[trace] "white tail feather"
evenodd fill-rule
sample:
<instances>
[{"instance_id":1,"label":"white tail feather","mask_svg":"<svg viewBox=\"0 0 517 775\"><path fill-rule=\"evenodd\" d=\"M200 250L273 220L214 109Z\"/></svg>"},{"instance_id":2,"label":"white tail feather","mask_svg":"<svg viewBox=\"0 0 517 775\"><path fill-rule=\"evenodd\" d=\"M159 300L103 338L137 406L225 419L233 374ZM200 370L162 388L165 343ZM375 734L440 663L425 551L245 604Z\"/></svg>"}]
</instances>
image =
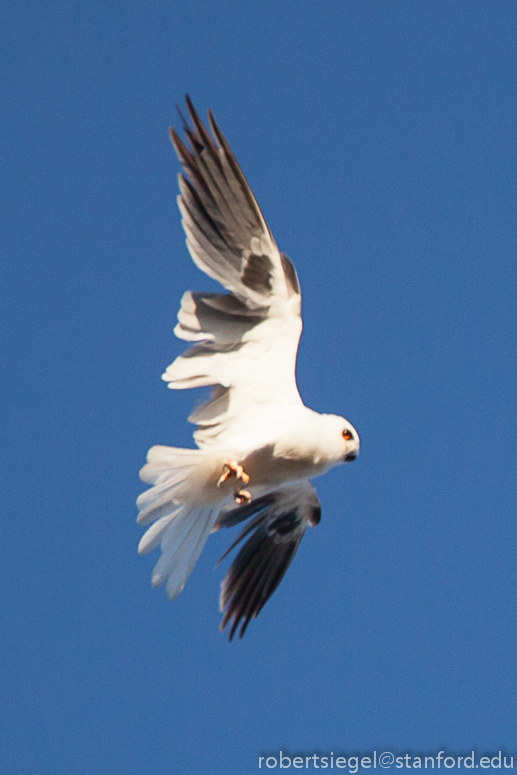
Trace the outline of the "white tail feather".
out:
<instances>
[{"instance_id":1,"label":"white tail feather","mask_svg":"<svg viewBox=\"0 0 517 775\"><path fill-rule=\"evenodd\" d=\"M141 555L146 554L161 544L162 554L153 571L152 584L156 587L166 582L166 593L171 600L179 594L198 559L216 520L223 502L228 499L226 493L217 487L217 481L227 456L220 452L215 455L203 451L156 446L149 450L147 462L141 471L141 479L155 485L138 497L137 504L140 510L137 520L139 524L152 524L141 539L138 550Z\"/></svg>"},{"instance_id":2,"label":"white tail feather","mask_svg":"<svg viewBox=\"0 0 517 775\"><path fill-rule=\"evenodd\" d=\"M152 580L153 586L158 586L167 581L166 589L168 597L172 599L180 593L197 560L208 537L219 512L219 508L207 507L200 509L190 507L186 505L179 511L166 529L162 544L162 554L153 571Z\"/></svg>"},{"instance_id":3,"label":"white tail feather","mask_svg":"<svg viewBox=\"0 0 517 775\"><path fill-rule=\"evenodd\" d=\"M160 544L163 538L168 526L171 521L178 513L179 509L175 510L158 519L146 532L140 541L138 548L138 553L142 555L147 554Z\"/></svg>"}]
</instances>

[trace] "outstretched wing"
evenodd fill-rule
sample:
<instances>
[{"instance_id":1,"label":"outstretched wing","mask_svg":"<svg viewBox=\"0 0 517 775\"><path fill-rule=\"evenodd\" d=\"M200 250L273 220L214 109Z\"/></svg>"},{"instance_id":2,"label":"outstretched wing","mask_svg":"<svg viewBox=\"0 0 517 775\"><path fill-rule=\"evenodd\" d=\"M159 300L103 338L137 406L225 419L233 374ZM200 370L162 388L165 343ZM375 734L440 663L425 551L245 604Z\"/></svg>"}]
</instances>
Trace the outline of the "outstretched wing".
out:
<instances>
[{"instance_id":1,"label":"outstretched wing","mask_svg":"<svg viewBox=\"0 0 517 775\"><path fill-rule=\"evenodd\" d=\"M184 130L190 149L184 144L174 129L170 129L171 139L187 177L179 176L180 195L178 201L187 238L187 246L196 265L230 291L250 310L260 310L262 315L275 299L288 299L293 293L300 294L295 272L289 260L281 256L248 184L227 142L209 110L208 117L214 140L201 121L187 94L186 104L193 127L189 127L184 121Z\"/></svg>"},{"instance_id":2,"label":"outstretched wing","mask_svg":"<svg viewBox=\"0 0 517 775\"><path fill-rule=\"evenodd\" d=\"M294 373L296 354L301 329L299 284L292 262L279 251L247 182L227 142L209 110L208 117L213 137L207 131L187 95L186 102L192 126L184 122L185 144L171 127L171 138L184 171L179 177L180 195L178 199L187 246L194 262L202 271L222 284L230 293L224 294L186 292L183 297L175 333L180 338L197 343L168 367L163 377L174 390L213 384L231 391L224 401L227 419L230 403L234 414L238 411L239 395L246 394L246 400L271 393L271 402L299 402ZM208 412L212 421L221 415L221 401L214 411L212 399ZM221 390L216 388L215 399L221 399ZM205 420L198 415L192 421L201 423Z\"/></svg>"},{"instance_id":3,"label":"outstretched wing","mask_svg":"<svg viewBox=\"0 0 517 775\"><path fill-rule=\"evenodd\" d=\"M222 561L247 535L248 539L240 550L226 574L221 585L220 608L224 612L221 626L223 630L232 619L229 635L230 641L241 622L239 637L242 637L251 619L255 618L281 582L296 552L308 525L315 526L320 522L321 508L314 488L307 480L288 485L256 499L247 505L221 512L213 529L230 527L246 519L251 519L221 558Z\"/></svg>"}]
</instances>

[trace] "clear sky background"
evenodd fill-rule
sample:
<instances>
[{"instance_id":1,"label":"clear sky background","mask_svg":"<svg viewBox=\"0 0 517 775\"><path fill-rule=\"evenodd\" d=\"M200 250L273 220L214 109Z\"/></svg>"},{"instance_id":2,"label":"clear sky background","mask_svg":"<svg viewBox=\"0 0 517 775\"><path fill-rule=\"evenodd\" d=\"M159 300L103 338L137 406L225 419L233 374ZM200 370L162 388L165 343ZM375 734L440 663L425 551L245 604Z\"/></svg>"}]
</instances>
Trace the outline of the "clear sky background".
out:
<instances>
[{"instance_id":1,"label":"clear sky background","mask_svg":"<svg viewBox=\"0 0 517 775\"><path fill-rule=\"evenodd\" d=\"M137 775L141 773L256 774L259 754L273 753L464 752L517 754L516 496L517 4L507 1L403 0L277 1L31 2L2 3L1 41L2 387L3 528L1 573L2 772L8 775ZM212 566L232 538L228 530L211 538L182 595L173 604L149 583L155 556L138 558L135 498L143 489L137 475L151 444L192 445L186 414L201 395L169 392L159 376L183 346L171 334L182 292L214 287L190 262L175 205L178 165L166 134L169 123L181 126L174 107L188 90L201 113L211 107L245 171L278 244L295 261L302 286L304 322L297 374L302 397L312 408L346 415L362 435L361 457L317 481L324 519L308 533L282 585L240 643L219 634L218 591L224 569Z\"/></svg>"}]
</instances>

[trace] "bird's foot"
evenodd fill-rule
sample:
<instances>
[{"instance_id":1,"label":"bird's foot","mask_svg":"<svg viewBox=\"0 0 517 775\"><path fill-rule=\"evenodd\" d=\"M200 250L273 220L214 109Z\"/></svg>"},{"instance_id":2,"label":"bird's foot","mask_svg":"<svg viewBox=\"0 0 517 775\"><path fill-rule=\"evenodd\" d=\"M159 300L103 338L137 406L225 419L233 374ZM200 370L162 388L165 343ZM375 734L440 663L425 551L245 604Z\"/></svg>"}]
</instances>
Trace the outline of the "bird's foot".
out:
<instances>
[{"instance_id":1,"label":"bird's foot","mask_svg":"<svg viewBox=\"0 0 517 775\"><path fill-rule=\"evenodd\" d=\"M217 482L217 486L220 487L229 479L233 477L241 480L244 485L248 484L250 478L248 474L244 471L242 466L236 461L227 460L223 467L223 472Z\"/></svg>"},{"instance_id":2,"label":"bird's foot","mask_svg":"<svg viewBox=\"0 0 517 775\"><path fill-rule=\"evenodd\" d=\"M245 490L236 490L234 494L235 501L240 505L246 505L250 503L252 499L249 491Z\"/></svg>"}]
</instances>

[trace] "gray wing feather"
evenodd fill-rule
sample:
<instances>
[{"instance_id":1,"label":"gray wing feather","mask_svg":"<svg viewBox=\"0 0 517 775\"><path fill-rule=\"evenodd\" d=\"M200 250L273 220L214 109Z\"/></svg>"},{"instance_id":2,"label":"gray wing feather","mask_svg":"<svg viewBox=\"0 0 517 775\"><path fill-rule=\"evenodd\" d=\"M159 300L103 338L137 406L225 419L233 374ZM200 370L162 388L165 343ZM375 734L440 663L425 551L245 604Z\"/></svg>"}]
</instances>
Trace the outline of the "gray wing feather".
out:
<instances>
[{"instance_id":1,"label":"gray wing feather","mask_svg":"<svg viewBox=\"0 0 517 775\"><path fill-rule=\"evenodd\" d=\"M190 253L197 266L232 292L250 309L262 308L263 316L273 294L287 297L299 292L293 265L281 257L253 194L229 146L210 111L208 113L210 127L215 140L211 136L199 117L187 94L186 103L192 127L184 121L184 131L189 148L172 127L170 136L185 174L179 177L180 194L178 200Z\"/></svg>"}]
</instances>

